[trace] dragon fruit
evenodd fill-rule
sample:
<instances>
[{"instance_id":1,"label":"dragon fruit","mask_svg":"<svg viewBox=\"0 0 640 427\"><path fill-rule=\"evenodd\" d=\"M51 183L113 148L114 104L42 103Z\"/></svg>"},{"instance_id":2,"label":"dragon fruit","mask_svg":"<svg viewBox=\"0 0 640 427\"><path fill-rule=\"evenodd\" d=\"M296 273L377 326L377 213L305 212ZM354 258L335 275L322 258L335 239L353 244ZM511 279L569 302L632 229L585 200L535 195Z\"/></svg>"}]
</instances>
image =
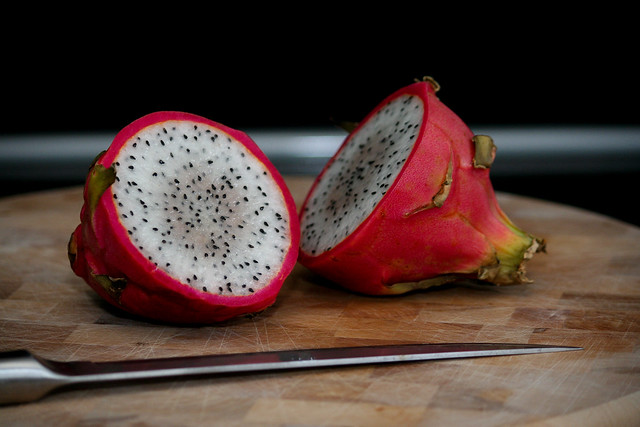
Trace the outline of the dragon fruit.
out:
<instances>
[{"instance_id":1,"label":"dragon fruit","mask_svg":"<svg viewBox=\"0 0 640 427\"><path fill-rule=\"evenodd\" d=\"M118 133L109 148L99 155L91 166L84 188L84 203L80 212L81 222L72 234L68 247L69 258L73 271L82 278L102 297L115 306L144 318L173 323L211 323L260 312L274 303L284 281L295 265L299 246L299 224L294 201L281 176L260 149L246 134L193 114L165 111L147 115L133 122Z\"/></svg>"},{"instance_id":2,"label":"dragon fruit","mask_svg":"<svg viewBox=\"0 0 640 427\"><path fill-rule=\"evenodd\" d=\"M314 182L300 210L301 243L299 261L310 270L352 291L373 295L398 294L464 279L475 279L500 285L530 282L526 275L525 262L545 247L544 240L526 233L514 225L499 206L488 174L497 150L492 139L485 135L474 135L461 119L435 96L440 86L429 76L389 95L354 128Z\"/></svg>"}]
</instances>

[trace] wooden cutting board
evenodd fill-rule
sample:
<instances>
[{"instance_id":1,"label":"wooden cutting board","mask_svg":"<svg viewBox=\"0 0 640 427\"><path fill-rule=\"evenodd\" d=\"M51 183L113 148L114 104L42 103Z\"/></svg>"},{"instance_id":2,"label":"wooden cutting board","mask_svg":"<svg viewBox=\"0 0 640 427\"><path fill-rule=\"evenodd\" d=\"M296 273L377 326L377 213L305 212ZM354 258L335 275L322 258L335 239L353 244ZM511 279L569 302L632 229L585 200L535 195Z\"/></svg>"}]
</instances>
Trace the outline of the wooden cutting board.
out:
<instances>
[{"instance_id":1,"label":"wooden cutting board","mask_svg":"<svg viewBox=\"0 0 640 427\"><path fill-rule=\"evenodd\" d=\"M583 351L561 353L258 374L223 378L181 379L57 392L31 404L0 407L0 425L315 425L426 425L628 425L640 424L640 229L619 221L566 206L500 193L501 206L519 226L548 240L548 254L538 254L528 265L533 284L502 287L464 283L399 297L383 298L356 295L335 288L298 265L287 281L276 304L258 316L205 327L177 327L151 323L130 317L104 304L70 269L65 255L68 236L77 223L82 193L80 187L0 199L0 350L27 349L44 357L61 360L112 360L334 346L426 342L528 342L585 347ZM308 178L288 177L288 182L299 203L311 183Z\"/></svg>"}]
</instances>

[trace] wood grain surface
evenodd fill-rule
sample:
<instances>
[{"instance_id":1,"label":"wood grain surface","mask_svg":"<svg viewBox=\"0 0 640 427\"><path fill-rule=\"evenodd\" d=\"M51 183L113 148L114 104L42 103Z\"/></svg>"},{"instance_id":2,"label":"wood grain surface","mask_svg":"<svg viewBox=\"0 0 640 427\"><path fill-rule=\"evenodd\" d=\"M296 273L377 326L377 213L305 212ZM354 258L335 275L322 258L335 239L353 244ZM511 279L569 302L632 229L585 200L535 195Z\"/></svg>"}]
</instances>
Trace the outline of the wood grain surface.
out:
<instances>
[{"instance_id":1,"label":"wood grain surface","mask_svg":"<svg viewBox=\"0 0 640 427\"><path fill-rule=\"evenodd\" d=\"M364 297L338 289L298 265L285 284L276 304L260 315L202 327L178 327L139 320L106 305L70 270L66 256L66 241L78 221L81 198L80 187L0 199L0 351L26 349L50 359L97 361L319 347L427 342L516 342L582 346L584 351L560 353L257 374L213 378L183 379L68 390L54 393L35 403L0 407L0 425L92 425L243 426L264 425L365 426L566 425L640 425L640 228L569 206L500 193L500 205L519 226L548 240L548 253L537 255L528 265L533 284L499 287L466 282L399 297ZM290 177L286 179L299 204L311 182L308 178Z\"/></svg>"}]
</instances>

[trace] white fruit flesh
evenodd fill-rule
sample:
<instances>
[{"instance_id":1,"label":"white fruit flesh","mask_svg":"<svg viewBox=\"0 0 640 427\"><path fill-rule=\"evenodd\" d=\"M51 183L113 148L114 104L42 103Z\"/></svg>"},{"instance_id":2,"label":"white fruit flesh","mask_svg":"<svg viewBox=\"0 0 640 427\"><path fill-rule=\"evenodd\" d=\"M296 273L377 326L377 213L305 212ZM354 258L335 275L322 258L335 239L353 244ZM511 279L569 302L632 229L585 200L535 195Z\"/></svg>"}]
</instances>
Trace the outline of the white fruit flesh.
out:
<instances>
[{"instance_id":1,"label":"white fruit flesh","mask_svg":"<svg viewBox=\"0 0 640 427\"><path fill-rule=\"evenodd\" d=\"M116 172L116 181L112 186L113 197L120 220L134 244L151 262L178 280L198 290L225 295L248 295L267 285L277 273L291 242L288 211L282 193L265 166L245 146L222 131L208 125L183 121L171 121L149 126L130 139L122 148L113 164Z\"/></svg>"}]
</instances>

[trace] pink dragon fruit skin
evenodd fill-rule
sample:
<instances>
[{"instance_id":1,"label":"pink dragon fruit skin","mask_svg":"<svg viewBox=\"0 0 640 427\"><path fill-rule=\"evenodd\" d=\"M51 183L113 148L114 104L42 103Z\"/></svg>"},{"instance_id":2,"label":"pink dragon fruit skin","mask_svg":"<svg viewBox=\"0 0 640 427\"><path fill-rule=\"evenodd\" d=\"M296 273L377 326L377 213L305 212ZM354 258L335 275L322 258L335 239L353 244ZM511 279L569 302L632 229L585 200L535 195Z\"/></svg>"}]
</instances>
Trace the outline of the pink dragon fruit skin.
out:
<instances>
[{"instance_id":1,"label":"pink dragon fruit skin","mask_svg":"<svg viewBox=\"0 0 640 427\"><path fill-rule=\"evenodd\" d=\"M525 263L534 253L545 249L544 241L528 234L516 227L499 207L489 176L490 167L495 155L495 147L490 137L473 134L463 121L436 97L438 86L430 77L398 90L385 99L352 131L315 181L300 210L301 238L300 263L320 275L352 291L372 295L399 294L461 279L477 279L500 285L529 282L525 270ZM387 183L377 177L377 188L385 188L384 195L369 209L354 207L352 201L343 203L344 209L363 209L367 215L333 240L326 238L326 232L319 232L317 224L335 222L340 210L335 210L336 200L344 201L342 194L356 192L353 178L345 179L346 171L357 171L359 179L366 180L362 168L352 167L370 144L375 144L393 125L398 139L408 134L407 129L414 130L414 137L404 137L407 154L399 160L395 178L391 176ZM377 165L379 170L391 170L389 163L377 162L380 158L393 156L386 150L358 162ZM336 195L327 190L327 180L341 183L341 195ZM404 104L410 104L419 112L412 116L403 116ZM371 122L384 115L394 118L375 126ZM370 186L356 188L361 192L375 193ZM353 149L357 139L361 151ZM366 136L374 142L361 143ZM403 128L398 117L406 119ZM365 171L376 172L373 166Z\"/></svg>"},{"instance_id":2,"label":"pink dragon fruit skin","mask_svg":"<svg viewBox=\"0 0 640 427\"><path fill-rule=\"evenodd\" d=\"M84 203L80 212L81 222L72 234L68 247L69 258L73 271L82 278L105 300L119 308L147 319L173 323L211 323L261 311L274 303L284 281L295 265L298 253L299 227L294 201L281 176L254 142L245 134L199 116L180 112L164 111L147 115L133 122L117 134L111 146L97 157L90 169L84 189ZM276 233L261 224L267 217L258 217L257 205L243 208L241 194L247 192L238 185L229 193L217 193L196 180L195 176L204 177L207 184L218 183L212 177L216 169L207 169L209 176L203 175L204 165L196 174L165 177L163 182L183 181L192 176L193 183L182 187L182 193L170 200L180 200L197 195L200 204L192 205L203 209L214 206L215 199L220 206L221 194L237 201L233 203L238 218L246 211L246 218L253 217L254 206L257 227L273 240L277 238L281 254L274 255L279 264L273 263L258 273L269 277L261 283L246 279L257 287L240 295L240 279L231 287L232 277L223 276L212 267L214 259L221 259L219 249L216 258L213 249L209 249L193 268L217 278L197 285L188 283L162 264L152 261L161 251L137 247L134 238L143 231L137 230L131 234L122 216L129 209L117 206L124 197L124 191L114 189L116 179L132 179L124 165L125 149L130 150L135 138L148 128L176 124L189 129L193 126L212 132L229 141L228 148L238 144L241 155L229 158L246 166L232 178L252 188L258 179L265 186L270 185L271 193L262 205L276 206L280 226ZM188 249L182 248L182 243L211 247L210 236L190 228L188 240L184 235L177 235L177 225L172 235L163 238L165 252L173 249L165 265L175 264ZM154 197L157 204L169 204L161 196L162 190L151 180L148 184L136 183L137 188L143 188L135 201ZM240 244L242 231L234 226L221 229L228 241L217 240L216 245ZM203 162L216 148L203 148L201 152L194 153L184 161L200 162L206 166L209 162L220 169L223 160ZM143 163L139 157L129 167L143 169L139 176L159 177L149 162ZM158 141L153 141L157 149L146 151L148 157L153 155L169 160L177 150L176 146L163 155ZM203 225L219 217L207 210L207 215L197 215ZM249 239L246 234L238 253L246 253ZM167 220L177 224L177 219L158 209L159 215L167 215ZM253 264L262 261L261 254L255 249ZM162 228L163 221L156 221L153 229ZM139 206L132 209L138 215L144 211ZM145 218L139 228L153 221ZM205 194L211 198L205 203L202 198ZM210 228L206 231L212 235L216 228ZM274 213L267 208L261 214ZM263 173L252 173L262 167ZM223 289L225 281L230 286ZM237 220L233 217L226 222Z\"/></svg>"}]
</instances>

